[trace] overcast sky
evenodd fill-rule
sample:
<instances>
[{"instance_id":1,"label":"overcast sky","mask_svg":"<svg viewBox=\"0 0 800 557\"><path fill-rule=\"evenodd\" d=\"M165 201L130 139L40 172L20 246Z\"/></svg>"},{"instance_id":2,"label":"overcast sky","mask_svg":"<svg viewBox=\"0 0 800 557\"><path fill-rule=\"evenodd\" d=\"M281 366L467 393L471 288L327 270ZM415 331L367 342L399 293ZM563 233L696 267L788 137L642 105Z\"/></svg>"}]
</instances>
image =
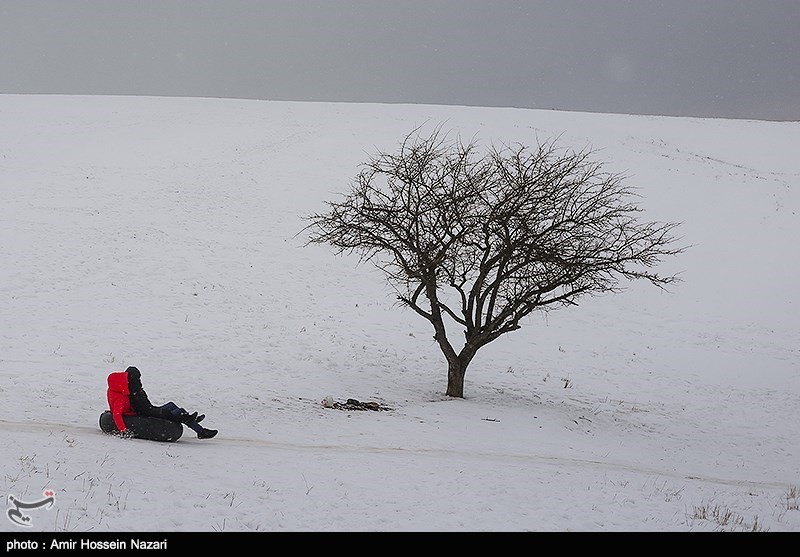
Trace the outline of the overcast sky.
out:
<instances>
[{"instance_id":1,"label":"overcast sky","mask_svg":"<svg viewBox=\"0 0 800 557\"><path fill-rule=\"evenodd\" d=\"M52 93L194 96L295 100L399 102L521 107L604 112L786 120L800 120L800 0L0 0L0 93Z\"/></svg>"}]
</instances>

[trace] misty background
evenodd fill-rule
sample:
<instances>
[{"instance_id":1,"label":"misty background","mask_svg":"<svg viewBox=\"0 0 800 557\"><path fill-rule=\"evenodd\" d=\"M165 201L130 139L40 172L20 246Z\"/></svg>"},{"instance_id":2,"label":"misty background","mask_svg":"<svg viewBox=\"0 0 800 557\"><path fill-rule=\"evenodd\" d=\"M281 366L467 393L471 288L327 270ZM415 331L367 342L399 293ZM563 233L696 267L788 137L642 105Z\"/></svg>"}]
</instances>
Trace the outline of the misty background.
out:
<instances>
[{"instance_id":1,"label":"misty background","mask_svg":"<svg viewBox=\"0 0 800 557\"><path fill-rule=\"evenodd\" d=\"M0 0L0 93L186 96L279 100L414 103L512 107L640 114L800 121L800 0L361 0Z\"/></svg>"}]
</instances>

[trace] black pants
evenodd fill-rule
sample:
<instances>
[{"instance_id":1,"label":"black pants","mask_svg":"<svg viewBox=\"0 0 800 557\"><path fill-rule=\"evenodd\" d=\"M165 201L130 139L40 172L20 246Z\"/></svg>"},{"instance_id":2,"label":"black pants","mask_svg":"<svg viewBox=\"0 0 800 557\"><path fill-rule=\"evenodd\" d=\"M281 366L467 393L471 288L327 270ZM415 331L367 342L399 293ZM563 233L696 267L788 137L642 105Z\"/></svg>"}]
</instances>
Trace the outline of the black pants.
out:
<instances>
[{"instance_id":1,"label":"black pants","mask_svg":"<svg viewBox=\"0 0 800 557\"><path fill-rule=\"evenodd\" d=\"M154 406L152 410L147 415L176 422L180 422L180 416L187 414L187 411L171 401L159 406ZM202 431L203 427L193 421L192 423L186 423L187 426L196 432Z\"/></svg>"}]
</instances>

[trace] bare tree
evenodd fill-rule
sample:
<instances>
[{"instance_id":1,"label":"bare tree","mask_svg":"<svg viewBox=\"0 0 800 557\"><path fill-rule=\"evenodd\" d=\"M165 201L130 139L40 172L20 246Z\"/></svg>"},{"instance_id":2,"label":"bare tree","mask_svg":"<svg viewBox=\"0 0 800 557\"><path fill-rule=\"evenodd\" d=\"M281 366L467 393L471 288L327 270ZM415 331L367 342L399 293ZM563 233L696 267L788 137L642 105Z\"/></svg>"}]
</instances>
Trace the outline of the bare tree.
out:
<instances>
[{"instance_id":1,"label":"bare tree","mask_svg":"<svg viewBox=\"0 0 800 557\"><path fill-rule=\"evenodd\" d=\"M475 142L452 141L438 129L425 138L417 130L406 137L395 154L379 153L370 157L353 182L351 190L340 202L327 202L328 211L307 216L308 244L330 244L339 253L353 253L381 269L397 292L399 301L430 322L448 367L447 396L463 397L465 372L479 349L502 335L520 328L521 320L534 311L575 304L580 296L619 291L620 279L644 279L661 288L678 279L674 276L661 276L651 269L665 256L683 251L672 246L675 223L641 223L635 219L640 210L632 201L636 194L623 184L623 176L603 172L601 165L590 160L591 153L560 150L550 141L531 149L521 145L488 148L481 155ZM463 346L455 346L451 329L463 330Z\"/></svg>"}]
</instances>

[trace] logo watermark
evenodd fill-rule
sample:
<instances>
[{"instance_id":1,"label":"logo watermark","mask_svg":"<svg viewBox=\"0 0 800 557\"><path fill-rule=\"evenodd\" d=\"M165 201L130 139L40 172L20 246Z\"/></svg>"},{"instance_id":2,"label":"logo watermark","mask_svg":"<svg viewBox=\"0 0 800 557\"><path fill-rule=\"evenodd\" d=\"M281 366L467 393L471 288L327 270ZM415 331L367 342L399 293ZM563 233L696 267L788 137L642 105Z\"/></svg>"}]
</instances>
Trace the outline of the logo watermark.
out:
<instances>
[{"instance_id":1,"label":"logo watermark","mask_svg":"<svg viewBox=\"0 0 800 557\"><path fill-rule=\"evenodd\" d=\"M43 492L44 498L40 500L32 502L26 502L12 495L8 495L8 502L10 506L7 510L7 516L10 521L18 526L29 527L33 525L31 517L25 514L22 510L30 510L44 508L49 509L53 507L55 500L55 491L48 489Z\"/></svg>"}]
</instances>

